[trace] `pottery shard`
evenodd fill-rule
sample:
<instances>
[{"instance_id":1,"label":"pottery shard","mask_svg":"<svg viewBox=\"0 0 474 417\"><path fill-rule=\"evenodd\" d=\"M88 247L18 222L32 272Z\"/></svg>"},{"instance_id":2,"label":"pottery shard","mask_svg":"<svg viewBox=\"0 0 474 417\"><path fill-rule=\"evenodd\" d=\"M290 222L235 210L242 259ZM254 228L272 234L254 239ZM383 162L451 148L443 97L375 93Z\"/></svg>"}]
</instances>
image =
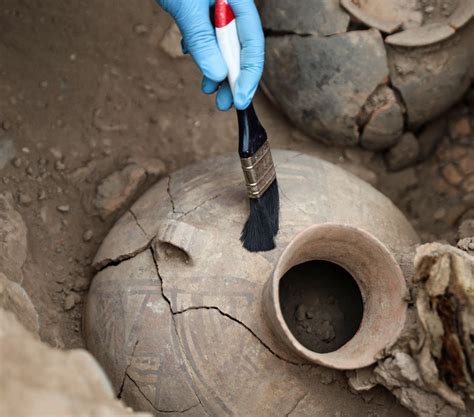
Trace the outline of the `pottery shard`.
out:
<instances>
[{"instance_id":1,"label":"pottery shard","mask_svg":"<svg viewBox=\"0 0 474 417\"><path fill-rule=\"evenodd\" d=\"M417 158L418 158L419 146L417 138L411 133L405 133L401 138L399 142L392 148L388 151L385 157L386 162L389 170L396 171L400 170L409 166L416 162Z\"/></svg>"},{"instance_id":2,"label":"pottery shard","mask_svg":"<svg viewBox=\"0 0 474 417\"><path fill-rule=\"evenodd\" d=\"M351 32L329 37L312 37L288 36L267 38L266 63L264 78L267 87L272 93L277 104L283 108L293 122L310 136L316 137L328 143L342 145L355 145L359 139L357 120L363 106L374 90L388 78L388 71L386 55L382 38L378 30L373 30Z\"/></svg>"},{"instance_id":3,"label":"pottery shard","mask_svg":"<svg viewBox=\"0 0 474 417\"><path fill-rule=\"evenodd\" d=\"M21 216L13 207L13 200L11 194L0 194L0 272L2 272L11 280L21 283L23 279L22 267L26 259L27 253L27 228Z\"/></svg>"},{"instance_id":4,"label":"pottery shard","mask_svg":"<svg viewBox=\"0 0 474 417\"><path fill-rule=\"evenodd\" d=\"M361 143L362 147L372 150L382 150L393 146L403 133L403 128L404 124L403 113L394 93L388 86L382 86L368 99L368 106L374 107L366 122L361 138Z\"/></svg>"},{"instance_id":5,"label":"pottery shard","mask_svg":"<svg viewBox=\"0 0 474 417\"><path fill-rule=\"evenodd\" d=\"M144 168L136 164L130 164L120 171L115 172L108 176L99 184L94 204L99 211L102 218L105 218L122 208L131 201L140 187L146 181L146 172Z\"/></svg>"},{"instance_id":6,"label":"pottery shard","mask_svg":"<svg viewBox=\"0 0 474 417\"><path fill-rule=\"evenodd\" d=\"M18 283L8 280L6 276L2 273L0 273L0 307L7 311L13 312L21 324L28 330L35 334L37 334L39 330L39 324L38 315L28 295L22 287Z\"/></svg>"},{"instance_id":7,"label":"pottery shard","mask_svg":"<svg viewBox=\"0 0 474 417\"><path fill-rule=\"evenodd\" d=\"M84 350L62 351L51 348L38 340L18 322L13 313L0 309L0 343L2 355L2 377L0 381L0 392L2 393L1 414L7 416L35 417L40 416L92 416L100 417L133 415L132 411L123 406L121 402L115 399L109 382L104 372L90 354ZM151 417L147 413L140 417Z\"/></svg>"},{"instance_id":8,"label":"pottery shard","mask_svg":"<svg viewBox=\"0 0 474 417\"><path fill-rule=\"evenodd\" d=\"M471 65L471 54L467 52L471 49L468 36L454 35L448 40L435 45L415 48L387 45L388 59L392 84L400 93L406 106L408 123L412 127L418 126L431 119L443 113L459 100L468 89L470 84L469 70Z\"/></svg>"},{"instance_id":9,"label":"pottery shard","mask_svg":"<svg viewBox=\"0 0 474 417\"><path fill-rule=\"evenodd\" d=\"M436 43L446 39L453 35L455 31L452 27L445 23L433 23L430 24L411 29L406 30L387 37L385 41L389 44L398 46L411 47L424 46Z\"/></svg>"},{"instance_id":10,"label":"pottery shard","mask_svg":"<svg viewBox=\"0 0 474 417\"><path fill-rule=\"evenodd\" d=\"M292 0L262 0L260 3L260 12L264 28L270 30L280 32L289 32L297 34L316 34L326 36L346 32L350 20L349 16L339 5L339 0L305 0L296 2Z\"/></svg>"}]
</instances>

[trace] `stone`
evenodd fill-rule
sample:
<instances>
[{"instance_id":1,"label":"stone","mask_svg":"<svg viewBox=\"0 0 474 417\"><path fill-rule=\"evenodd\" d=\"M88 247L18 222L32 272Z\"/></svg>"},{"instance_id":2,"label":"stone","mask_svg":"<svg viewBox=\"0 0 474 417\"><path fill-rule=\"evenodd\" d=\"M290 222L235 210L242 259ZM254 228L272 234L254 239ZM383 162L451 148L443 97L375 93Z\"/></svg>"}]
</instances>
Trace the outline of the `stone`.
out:
<instances>
[{"instance_id":1,"label":"stone","mask_svg":"<svg viewBox=\"0 0 474 417\"><path fill-rule=\"evenodd\" d=\"M362 132L361 139L361 147L371 150L383 150L393 146L402 135L404 126L404 122L402 109L396 98L393 90L386 86L381 86L368 100L372 108Z\"/></svg>"},{"instance_id":2,"label":"stone","mask_svg":"<svg viewBox=\"0 0 474 417\"><path fill-rule=\"evenodd\" d=\"M448 162L453 162L457 161L467 155L468 151L467 148L460 146L456 145L452 146L444 146L444 143L438 150L436 154L441 161Z\"/></svg>"},{"instance_id":3,"label":"stone","mask_svg":"<svg viewBox=\"0 0 474 417\"><path fill-rule=\"evenodd\" d=\"M346 32L349 25L349 16L339 5L339 0L308 0L296 2L289 0L261 0L259 7L263 26L268 31L270 37L272 32L280 33L309 34L327 36Z\"/></svg>"},{"instance_id":4,"label":"stone","mask_svg":"<svg viewBox=\"0 0 474 417\"><path fill-rule=\"evenodd\" d=\"M148 28L146 25L138 23L134 25L133 29L135 33L136 34L142 36L140 35L144 35L148 33Z\"/></svg>"},{"instance_id":5,"label":"stone","mask_svg":"<svg viewBox=\"0 0 474 417\"><path fill-rule=\"evenodd\" d=\"M60 160L63 158L63 154L60 149L55 148L51 147L53 148L49 148L49 152L52 154L55 159Z\"/></svg>"},{"instance_id":6,"label":"stone","mask_svg":"<svg viewBox=\"0 0 474 417\"><path fill-rule=\"evenodd\" d=\"M0 170L2 170L7 164L10 161L16 156L16 150L13 139L10 138L6 136L0 136Z\"/></svg>"},{"instance_id":7,"label":"stone","mask_svg":"<svg viewBox=\"0 0 474 417\"><path fill-rule=\"evenodd\" d=\"M474 192L474 174L469 174L464 180L462 184L462 186L463 190L467 192L467 193Z\"/></svg>"},{"instance_id":8,"label":"stone","mask_svg":"<svg viewBox=\"0 0 474 417\"><path fill-rule=\"evenodd\" d=\"M26 207L30 205L31 205L32 201L33 201L31 197L27 194L22 192L18 194L18 200L19 204Z\"/></svg>"},{"instance_id":9,"label":"stone","mask_svg":"<svg viewBox=\"0 0 474 417\"><path fill-rule=\"evenodd\" d=\"M185 56L182 50L181 42L182 36L178 26L173 22L168 29L164 34L159 44L160 48L169 56L172 58L181 58Z\"/></svg>"},{"instance_id":10,"label":"stone","mask_svg":"<svg viewBox=\"0 0 474 417\"><path fill-rule=\"evenodd\" d=\"M470 238L474 238L474 219L467 219L462 222L459 227L458 232L458 237L459 239Z\"/></svg>"},{"instance_id":11,"label":"stone","mask_svg":"<svg viewBox=\"0 0 474 417\"><path fill-rule=\"evenodd\" d=\"M22 159L18 157L12 160L12 163L15 168L19 168L22 164Z\"/></svg>"},{"instance_id":12,"label":"stone","mask_svg":"<svg viewBox=\"0 0 474 417\"><path fill-rule=\"evenodd\" d=\"M57 211L61 213L68 213L70 210L70 206L68 205L60 205L56 207Z\"/></svg>"},{"instance_id":13,"label":"stone","mask_svg":"<svg viewBox=\"0 0 474 417\"><path fill-rule=\"evenodd\" d=\"M83 240L84 242L88 242L92 239L93 235L93 231L91 229L87 229L89 230L84 231L83 236Z\"/></svg>"},{"instance_id":14,"label":"stone","mask_svg":"<svg viewBox=\"0 0 474 417\"><path fill-rule=\"evenodd\" d=\"M467 237L469 238L464 238L459 240L457 243L457 247L462 250L473 256L474 256L474 238L472 237Z\"/></svg>"},{"instance_id":15,"label":"stone","mask_svg":"<svg viewBox=\"0 0 474 417\"><path fill-rule=\"evenodd\" d=\"M40 416L67 416L74 417L89 416L100 417L123 416L151 417L151 414L135 413L115 398L109 380L94 358L87 351L80 349L65 351L52 348L40 341L20 324L13 313L0 309L0 344L2 348L2 377L0 381L0 392L2 392L2 415L9 416L35 417Z\"/></svg>"},{"instance_id":16,"label":"stone","mask_svg":"<svg viewBox=\"0 0 474 417\"><path fill-rule=\"evenodd\" d=\"M17 283L8 279L4 274L0 272L0 308L14 313L19 322L28 330L37 335L39 331L39 321L38 314L29 297L25 290Z\"/></svg>"},{"instance_id":17,"label":"stone","mask_svg":"<svg viewBox=\"0 0 474 417\"><path fill-rule=\"evenodd\" d=\"M130 164L121 170L113 173L104 179L98 186L94 204L103 219L123 208L131 201L140 187L146 181L146 170L142 167L136 164Z\"/></svg>"},{"instance_id":18,"label":"stone","mask_svg":"<svg viewBox=\"0 0 474 417\"><path fill-rule=\"evenodd\" d=\"M459 139L470 136L472 131L470 123L468 116L463 116L451 122L449 128L449 132L452 139Z\"/></svg>"},{"instance_id":19,"label":"stone","mask_svg":"<svg viewBox=\"0 0 474 417\"><path fill-rule=\"evenodd\" d=\"M474 149L470 150L469 149L468 155L464 157L458 161L458 163L459 167L464 174L470 174L474 173Z\"/></svg>"},{"instance_id":20,"label":"stone","mask_svg":"<svg viewBox=\"0 0 474 417\"><path fill-rule=\"evenodd\" d=\"M366 391L374 388L377 384L372 368L363 368L357 370L348 372L348 383L351 389L356 392Z\"/></svg>"},{"instance_id":21,"label":"stone","mask_svg":"<svg viewBox=\"0 0 474 417\"><path fill-rule=\"evenodd\" d=\"M0 194L0 272L2 272L10 279L20 284L23 280L23 275L22 268L26 260L27 252L27 229L22 217L13 207L13 200L11 194Z\"/></svg>"},{"instance_id":22,"label":"stone","mask_svg":"<svg viewBox=\"0 0 474 417\"><path fill-rule=\"evenodd\" d=\"M455 164L451 163L443 167L441 171L444 179L451 185L456 186L457 186L462 182L464 177L459 169Z\"/></svg>"},{"instance_id":23,"label":"stone","mask_svg":"<svg viewBox=\"0 0 474 417\"><path fill-rule=\"evenodd\" d=\"M392 171L397 171L407 167L415 163L418 157L419 151L419 146L417 138L411 133L405 133L400 139L398 143L388 151L385 155L385 159L388 169Z\"/></svg>"},{"instance_id":24,"label":"stone","mask_svg":"<svg viewBox=\"0 0 474 417\"><path fill-rule=\"evenodd\" d=\"M66 168L66 166L61 160L57 160L55 163L55 167L56 171L60 172L65 170Z\"/></svg>"},{"instance_id":25,"label":"stone","mask_svg":"<svg viewBox=\"0 0 474 417\"><path fill-rule=\"evenodd\" d=\"M90 280L85 277L78 277L74 282L73 287L74 291L85 291L89 288Z\"/></svg>"},{"instance_id":26,"label":"stone","mask_svg":"<svg viewBox=\"0 0 474 417\"><path fill-rule=\"evenodd\" d=\"M385 49L380 32L373 30L350 32L328 37L318 37L314 36L302 37L294 35L267 38L264 77L265 86L271 93L277 105L281 107L295 125L307 134L329 144L342 145L356 145L359 141L359 134L357 120L362 108L376 88L387 80L389 74Z\"/></svg>"},{"instance_id":27,"label":"stone","mask_svg":"<svg viewBox=\"0 0 474 417\"><path fill-rule=\"evenodd\" d=\"M73 309L76 303L76 300L74 294L71 293L66 296L64 302L64 310L67 311Z\"/></svg>"}]
</instances>

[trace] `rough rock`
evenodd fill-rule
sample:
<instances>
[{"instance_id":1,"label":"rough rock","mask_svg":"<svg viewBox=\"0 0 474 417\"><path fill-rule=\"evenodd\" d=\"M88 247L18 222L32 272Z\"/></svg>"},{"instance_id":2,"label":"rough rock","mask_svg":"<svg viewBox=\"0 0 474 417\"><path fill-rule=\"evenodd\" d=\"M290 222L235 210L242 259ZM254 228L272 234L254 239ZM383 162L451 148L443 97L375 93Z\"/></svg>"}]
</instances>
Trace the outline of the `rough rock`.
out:
<instances>
[{"instance_id":1,"label":"rough rock","mask_svg":"<svg viewBox=\"0 0 474 417\"><path fill-rule=\"evenodd\" d=\"M389 170L393 171L397 171L407 167L415 163L418 157L419 151L419 146L417 138L413 134L408 132L403 135L397 144L388 151L385 156L386 163Z\"/></svg>"},{"instance_id":2,"label":"rough rock","mask_svg":"<svg viewBox=\"0 0 474 417\"><path fill-rule=\"evenodd\" d=\"M370 98L362 110L368 113L367 120L362 121L365 125L361 137L361 146L367 149L374 150L382 150L393 146L402 135L404 126L403 111L393 91L385 85L378 88L374 94Z\"/></svg>"},{"instance_id":3,"label":"rough rock","mask_svg":"<svg viewBox=\"0 0 474 417\"><path fill-rule=\"evenodd\" d=\"M136 157L129 159L128 164L121 170L113 173L107 177L99 184L94 202L95 207L98 209L103 219L125 207L131 202L143 185L147 182L151 183L162 176L166 171L165 165L161 160L156 158Z\"/></svg>"},{"instance_id":4,"label":"rough rock","mask_svg":"<svg viewBox=\"0 0 474 417\"><path fill-rule=\"evenodd\" d=\"M82 237L84 242L88 242L92 239L93 235L93 231L91 229L87 229L86 232L85 230Z\"/></svg>"},{"instance_id":5,"label":"rough rock","mask_svg":"<svg viewBox=\"0 0 474 417\"><path fill-rule=\"evenodd\" d=\"M454 139L460 139L471 136L472 131L471 124L468 116L463 116L458 118L451 121L449 128L450 137Z\"/></svg>"},{"instance_id":6,"label":"rough rock","mask_svg":"<svg viewBox=\"0 0 474 417\"><path fill-rule=\"evenodd\" d=\"M162 50L168 55L172 58L180 58L185 56L183 53L181 45L181 39L182 37L178 27L175 23L172 23L168 29L164 34L159 44Z\"/></svg>"},{"instance_id":7,"label":"rough rock","mask_svg":"<svg viewBox=\"0 0 474 417\"><path fill-rule=\"evenodd\" d=\"M449 163L442 168L441 172L443 177L450 185L457 186L463 181L463 177L462 173L459 169L456 164L452 163Z\"/></svg>"},{"instance_id":8,"label":"rough rock","mask_svg":"<svg viewBox=\"0 0 474 417\"><path fill-rule=\"evenodd\" d=\"M415 259L416 272L412 289L413 307L404 332L395 345L378 364L374 371L378 382L385 386L400 399L401 403L420 417L448 417L472 415L472 405L467 403L468 399L474 399L474 388L472 371L474 363L474 349L472 342L474 331L474 258L454 247L437 243L419 246Z\"/></svg>"},{"instance_id":9,"label":"rough rock","mask_svg":"<svg viewBox=\"0 0 474 417\"><path fill-rule=\"evenodd\" d=\"M35 334L37 334L39 330L39 321L37 312L25 290L17 283L9 280L3 273L0 273L0 307L7 311L10 311L14 313L20 323L28 330Z\"/></svg>"},{"instance_id":10,"label":"rough rock","mask_svg":"<svg viewBox=\"0 0 474 417\"><path fill-rule=\"evenodd\" d=\"M464 238L458 241L457 243L457 247L462 250L466 252L472 256L474 256L474 237L467 237L469 238Z\"/></svg>"},{"instance_id":11,"label":"rough rock","mask_svg":"<svg viewBox=\"0 0 474 417\"><path fill-rule=\"evenodd\" d=\"M2 136L1 138L0 136L0 170L4 168L8 162L14 158L16 154L16 151L14 143L12 139L11 138Z\"/></svg>"},{"instance_id":12,"label":"rough rock","mask_svg":"<svg viewBox=\"0 0 474 417\"><path fill-rule=\"evenodd\" d=\"M458 231L458 235L459 239L467 238L471 238L474 237L474 219L467 219L462 222L459 227Z\"/></svg>"},{"instance_id":13,"label":"rough rock","mask_svg":"<svg viewBox=\"0 0 474 417\"><path fill-rule=\"evenodd\" d=\"M292 0L262 0L260 3L260 12L263 26L267 30L277 32L301 34L313 34L327 36L346 32L349 24L349 16L339 5L339 0L310 0L296 2ZM304 13L300 12L304 8Z\"/></svg>"},{"instance_id":14,"label":"rough rock","mask_svg":"<svg viewBox=\"0 0 474 417\"><path fill-rule=\"evenodd\" d=\"M140 187L146 181L146 172L144 168L134 164L130 164L120 171L116 171L107 177L99 184L94 202L95 206L99 211L103 219L122 208L131 201Z\"/></svg>"},{"instance_id":15,"label":"rough rock","mask_svg":"<svg viewBox=\"0 0 474 417\"><path fill-rule=\"evenodd\" d=\"M0 272L2 272L11 280L21 283L23 280L22 268L27 256L27 229L22 217L13 207L13 197L9 194L0 194Z\"/></svg>"},{"instance_id":16,"label":"rough rock","mask_svg":"<svg viewBox=\"0 0 474 417\"><path fill-rule=\"evenodd\" d=\"M275 101L295 124L307 134L330 144L345 145L356 145L359 140L357 120L362 108L376 88L388 78L387 58L382 38L379 31L373 30L356 31L328 37L309 36L305 37L294 35L267 38L266 61L264 76L265 85L272 94Z\"/></svg>"},{"instance_id":17,"label":"rough rock","mask_svg":"<svg viewBox=\"0 0 474 417\"><path fill-rule=\"evenodd\" d=\"M58 417L67 416L72 417L87 416L102 417L134 415L144 417L152 417L148 414L140 413L135 414L114 397L110 383L105 374L91 355L84 350L61 351L50 347L38 340L18 322L14 314L0 309L0 341L2 356L2 377L0 381L0 389L2 393L1 414L7 416L35 417L40 416Z\"/></svg>"}]
</instances>

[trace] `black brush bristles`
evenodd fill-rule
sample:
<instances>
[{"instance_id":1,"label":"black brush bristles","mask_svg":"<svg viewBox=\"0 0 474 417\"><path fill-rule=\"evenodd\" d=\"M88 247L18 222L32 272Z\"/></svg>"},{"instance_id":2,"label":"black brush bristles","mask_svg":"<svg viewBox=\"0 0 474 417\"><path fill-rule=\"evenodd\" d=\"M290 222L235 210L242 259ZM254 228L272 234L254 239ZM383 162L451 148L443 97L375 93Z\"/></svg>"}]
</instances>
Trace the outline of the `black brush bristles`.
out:
<instances>
[{"instance_id":1,"label":"black brush bristles","mask_svg":"<svg viewBox=\"0 0 474 417\"><path fill-rule=\"evenodd\" d=\"M241 240L244 247L251 252L269 251L275 248L274 238L278 232L279 228L279 195L276 177L273 182L259 199L249 198L250 212L241 234ZM252 156L260 149L267 139L266 131L260 123L258 119L252 104L248 108L241 111L237 111L239 124L239 154L241 158L248 158Z\"/></svg>"},{"instance_id":2,"label":"black brush bristles","mask_svg":"<svg viewBox=\"0 0 474 417\"><path fill-rule=\"evenodd\" d=\"M271 185L260 199L249 199L250 207L250 212L241 234L241 240L243 245L248 251L253 252L268 251L275 248L274 238L278 232L279 226L279 197L277 180L275 179Z\"/></svg>"}]
</instances>

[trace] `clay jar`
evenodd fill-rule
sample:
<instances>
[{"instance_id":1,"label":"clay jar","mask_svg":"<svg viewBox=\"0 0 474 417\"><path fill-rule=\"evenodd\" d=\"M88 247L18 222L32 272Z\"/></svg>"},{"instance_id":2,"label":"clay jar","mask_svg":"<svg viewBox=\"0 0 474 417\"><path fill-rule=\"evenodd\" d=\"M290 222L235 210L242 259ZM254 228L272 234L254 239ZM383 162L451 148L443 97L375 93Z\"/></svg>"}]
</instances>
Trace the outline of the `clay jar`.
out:
<instances>
[{"instance_id":1,"label":"clay jar","mask_svg":"<svg viewBox=\"0 0 474 417\"><path fill-rule=\"evenodd\" d=\"M366 183L330 163L292 151L273 151L280 191L281 223L276 249L263 253L249 253L240 245L240 232L248 214L248 205L241 169L236 155L223 156L187 167L160 181L141 197L114 226L98 251L94 264L99 270L93 280L84 313L84 332L88 347L109 374L117 394L135 409L196 416L215 415L280 416L295 410L302 416L332 415L337 411L350 416L355 407L362 414L384 412L391 416L405 415L387 396L370 405L337 384L328 384L318 364L339 369L352 369L373 363L382 350L394 342L403 326L405 310L405 279L411 279L413 251L418 241L417 235L402 214L388 199ZM314 342L320 347L313 351L306 346ZM333 381L340 378L339 374L330 375ZM308 304L308 294L316 295Z\"/></svg>"},{"instance_id":2,"label":"clay jar","mask_svg":"<svg viewBox=\"0 0 474 417\"><path fill-rule=\"evenodd\" d=\"M378 1L372 0L357 1L353 0L260 0L262 21L266 33L266 53L264 79L265 91L272 101L307 135L330 144L347 145L358 145L370 150L385 150L397 144L405 129L414 130L446 111L465 94L471 82L474 53L472 46L474 6L471 0L446 2L403 0Z\"/></svg>"}]
</instances>

